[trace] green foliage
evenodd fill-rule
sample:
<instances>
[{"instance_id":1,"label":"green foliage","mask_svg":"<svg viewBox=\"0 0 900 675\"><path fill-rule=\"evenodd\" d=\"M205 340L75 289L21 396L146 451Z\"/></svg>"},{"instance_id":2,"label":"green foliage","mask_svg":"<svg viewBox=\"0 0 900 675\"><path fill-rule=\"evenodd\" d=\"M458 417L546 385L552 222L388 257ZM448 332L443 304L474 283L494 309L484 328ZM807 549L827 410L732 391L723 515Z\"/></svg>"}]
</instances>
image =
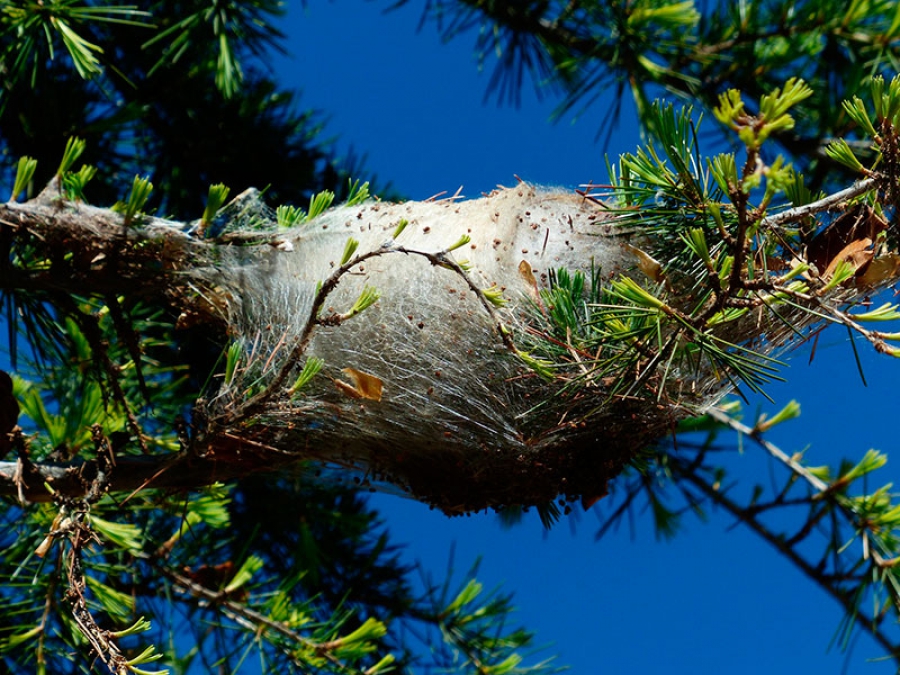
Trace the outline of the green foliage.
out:
<instances>
[{"instance_id":1,"label":"green foliage","mask_svg":"<svg viewBox=\"0 0 900 675\"><path fill-rule=\"evenodd\" d=\"M500 636L484 630L492 623L511 611L510 598L495 592L485 594L482 585L474 579L477 567L469 573L470 579L456 592L446 583L439 597L434 598L431 612L436 616L441 633L450 649L442 653L438 662L448 669L465 672L474 667L480 672L492 675L533 672L555 672L559 669L551 667L550 661L544 661L532 668L524 667L521 650L530 646L530 636L519 629Z\"/></svg>"},{"instance_id":2,"label":"green foliage","mask_svg":"<svg viewBox=\"0 0 900 675\"><path fill-rule=\"evenodd\" d=\"M601 535L616 525L620 518L645 500L654 513L665 513L662 525L666 531L675 531L688 511L705 518L704 504L713 504L752 528L792 558L806 576L841 604L846 612L839 638L845 646L853 631L854 620L863 630L873 627L873 619L896 607L900 585L896 564L900 543L896 536L900 508L890 485L872 489L888 458L884 454L871 449L857 462L843 462L839 467L809 466L803 452L789 456L763 436L774 427L799 416L799 406L793 401L771 418L759 414L752 427L740 422L740 409L731 403L728 413L720 410L684 423L677 448L660 448L655 468L649 474L633 475L620 486L622 503L600 531ZM787 469L788 474L772 482L756 485L747 497L735 477L743 467L725 457L711 463L709 456L729 448L717 442L723 433L735 431ZM753 452L742 444L737 447L741 464ZM885 634L875 629L874 634L884 644L889 644ZM777 524L770 518L775 509L779 515ZM810 527L810 523L827 523L828 527Z\"/></svg>"},{"instance_id":3,"label":"green foliage","mask_svg":"<svg viewBox=\"0 0 900 675\"><path fill-rule=\"evenodd\" d=\"M70 137L67 141L66 146L55 177L62 191L66 198L75 201L85 201L84 190L86 186L96 175L96 168L88 165L83 165L78 172L73 172L71 168L86 149L86 140L74 137Z\"/></svg>"},{"instance_id":4,"label":"green foliage","mask_svg":"<svg viewBox=\"0 0 900 675\"><path fill-rule=\"evenodd\" d=\"M361 183L359 179L348 179L348 186L347 195L345 203L346 206L354 206L363 203L371 197L369 189L369 181Z\"/></svg>"},{"instance_id":5,"label":"green foliage","mask_svg":"<svg viewBox=\"0 0 900 675\"><path fill-rule=\"evenodd\" d=\"M832 161L823 158L822 150L830 139L852 135L855 122L839 109L839 101L861 94L875 76L895 73L900 57L896 38L900 27L894 3L883 0L841 3L815 1L787 4L770 0L754 0L737 4L647 1L519 3L507 1L459 3L451 0L433 0L424 13L451 39L466 26L481 26L477 47L482 62L497 61L489 87L500 98L517 99L524 77L530 77L539 91L560 88L565 96L556 114L574 114L588 120L605 140L614 132L625 93L630 93L645 131L662 138L650 101L661 93L692 102L698 110L713 111L722 92L735 90L758 101L801 73L813 93L797 103L792 125L782 126L786 120L767 129L773 140L807 176L815 190L840 175ZM603 91L616 91L615 104L596 105ZM778 105L763 110L763 116L778 115ZM744 110L755 117L762 110L759 104Z\"/></svg>"},{"instance_id":6,"label":"green foliage","mask_svg":"<svg viewBox=\"0 0 900 675\"><path fill-rule=\"evenodd\" d=\"M797 401L793 400L787 404L777 413L770 418L763 414L756 421L754 427L754 431L758 433L763 433L784 422L796 418L800 416L800 405Z\"/></svg>"},{"instance_id":7,"label":"green foliage","mask_svg":"<svg viewBox=\"0 0 900 675\"><path fill-rule=\"evenodd\" d=\"M838 139L826 147L825 151L828 157L837 162L849 168L855 172L864 173L864 168L861 162L857 158L848 144L844 139Z\"/></svg>"},{"instance_id":8,"label":"green foliage","mask_svg":"<svg viewBox=\"0 0 900 675\"><path fill-rule=\"evenodd\" d=\"M206 204L201 221L204 224L210 223L224 204L230 192L229 188L222 184L210 185Z\"/></svg>"},{"instance_id":9,"label":"green foliage","mask_svg":"<svg viewBox=\"0 0 900 675\"><path fill-rule=\"evenodd\" d=\"M67 142L63 157L57 170L57 176L60 177L69 172L73 164L83 153L87 143L82 139L74 137L70 137Z\"/></svg>"},{"instance_id":10,"label":"green foliage","mask_svg":"<svg viewBox=\"0 0 900 675\"><path fill-rule=\"evenodd\" d=\"M153 189L153 184L145 177L135 176L128 196L124 202L120 201L113 205L112 210L122 214L126 226L130 224L141 215L141 210L146 204Z\"/></svg>"},{"instance_id":11,"label":"green foliage","mask_svg":"<svg viewBox=\"0 0 900 675\"><path fill-rule=\"evenodd\" d=\"M369 286L365 286L349 311L344 316L344 318L350 318L357 315L377 302L380 297L380 293L373 287Z\"/></svg>"},{"instance_id":12,"label":"green foliage","mask_svg":"<svg viewBox=\"0 0 900 675\"><path fill-rule=\"evenodd\" d=\"M503 296L503 289L498 287L496 285L480 290L484 298L493 305L497 307L501 307L505 305L507 301Z\"/></svg>"},{"instance_id":13,"label":"green foliage","mask_svg":"<svg viewBox=\"0 0 900 675\"><path fill-rule=\"evenodd\" d=\"M339 265L344 266L351 260L359 245L359 241L352 237L347 240Z\"/></svg>"},{"instance_id":14,"label":"green foliage","mask_svg":"<svg viewBox=\"0 0 900 675\"><path fill-rule=\"evenodd\" d=\"M872 175L875 168L883 166L885 171L895 171L896 153L895 141L892 137L900 124L900 80L895 77L886 85L883 77L877 76L871 79L871 98L874 105L874 119L863 100L855 96L852 100L843 102L843 109L864 134L868 149L874 149L874 155L869 167L864 166L845 138L834 139L825 149L827 156L857 173Z\"/></svg>"},{"instance_id":15,"label":"green foliage","mask_svg":"<svg viewBox=\"0 0 900 675\"><path fill-rule=\"evenodd\" d=\"M160 31L141 46L146 49L158 45L165 45L159 59L150 70L150 75L166 66L177 65L184 55L198 43L210 43L216 46L215 83L225 98L232 98L239 92L244 80L239 54L243 49L252 51L275 46L283 36L269 22L284 13L282 3L271 0L257 0L249 3L197 3L196 11L181 15L178 21Z\"/></svg>"},{"instance_id":16,"label":"green foliage","mask_svg":"<svg viewBox=\"0 0 900 675\"><path fill-rule=\"evenodd\" d=\"M401 219L393 231L391 237L392 239L396 240L409 224L409 221L405 219Z\"/></svg>"},{"instance_id":17,"label":"green foliage","mask_svg":"<svg viewBox=\"0 0 900 675\"><path fill-rule=\"evenodd\" d=\"M864 322L870 322L893 321L900 319L900 312L897 305L885 303L875 309L863 312L853 312L852 317L855 321Z\"/></svg>"},{"instance_id":18,"label":"green foliage","mask_svg":"<svg viewBox=\"0 0 900 675\"><path fill-rule=\"evenodd\" d=\"M772 134L785 132L794 128L795 124L794 118L788 114L789 110L811 96L813 92L806 83L797 78L790 78L782 89L777 88L761 97L758 115L751 115L745 112L745 104L741 99L739 91L731 90L719 96L719 106L714 109L715 116L723 124L737 133L740 139L749 152L757 152ZM752 119L753 124L747 123Z\"/></svg>"},{"instance_id":19,"label":"green foliage","mask_svg":"<svg viewBox=\"0 0 900 675\"><path fill-rule=\"evenodd\" d=\"M141 668L137 668L136 666L154 662L164 657L163 654L156 653L155 648L151 646L148 647L137 656L127 661L126 663L128 670L136 675L166 675L170 672L167 669L151 671Z\"/></svg>"},{"instance_id":20,"label":"green foliage","mask_svg":"<svg viewBox=\"0 0 900 675\"><path fill-rule=\"evenodd\" d=\"M343 198L351 187L347 175L352 166L335 161L327 144L318 137L322 124L311 113L298 111L294 95L279 88L266 76L265 58L274 50L279 52L283 36L270 23L285 11L281 3L267 0L223 4L199 0L158 0L140 8L111 4L6 2L0 9L0 57L7 68L0 97L0 148L9 156L31 155L46 169L33 177L38 189L51 180L50 171L59 165L59 149L75 128L86 142L85 161L99 169L90 200L108 204L118 197L120 175L147 174L157 189L153 197L160 212L186 219L195 215L196 199L212 184L269 186L268 197L277 203L301 203L326 188ZM71 186L72 198L88 200L82 190L87 176L81 174L79 183Z\"/></svg>"},{"instance_id":21,"label":"green foliage","mask_svg":"<svg viewBox=\"0 0 900 675\"><path fill-rule=\"evenodd\" d=\"M652 109L653 123L664 135L659 144L650 144L637 150L636 155L628 154L621 156L619 164L619 179L616 184L617 194L626 205L641 205L653 200L674 208L680 207L689 208L701 205L708 199L709 187L708 178L696 154L696 127L699 122L693 119L693 109L689 106L676 111L673 105L653 104Z\"/></svg>"},{"instance_id":22,"label":"green foliage","mask_svg":"<svg viewBox=\"0 0 900 675\"><path fill-rule=\"evenodd\" d=\"M254 575L264 567L264 560L257 555L251 555L245 559L241 566L237 571L234 576L228 583L223 590L224 593L232 593L245 586L253 579Z\"/></svg>"},{"instance_id":23,"label":"green foliage","mask_svg":"<svg viewBox=\"0 0 900 675\"><path fill-rule=\"evenodd\" d=\"M226 353L226 361L224 377L224 381L226 385L230 385L233 381L243 352L243 346L238 342L234 342L229 347Z\"/></svg>"},{"instance_id":24,"label":"green foliage","mask_svg":"<svg viewBox=\"0 0 900 675\"><path fill-rule=\"evenodd\" d=\"M276 210L276 220L279 228L289 228L302 225L316 218L331 207L335 199L335 193L330 190L323 190L312 195L308 212L300 208L289 205L281 205ZM368 183L360 185L358 180L348 179L347 199L342 204L348 206L359 204L369 198ZM358 245L357 241L351 238L347 244L349 255L345 250L345 258L341 265L345 264L350 258Z\"/></svg>"},{"instance_id":25,"label":"green foliage","mask_svg":"<svg viewBox=\"0 0 900 675\"><path fill-rule=\"evenodd\" d=\"M20 158L18 162L14 185L9 201L16 201L21 193L27 189L31 183L37 165L37 161L30 157L25 156Z\"/></svg>"},{"instance_id":26,"label":"green foliage","mask_svg":"<svg viewBox=\"0 0 900 675\"><path fill-rule=\"evenodd\" d=\"M57 40L62 42L79 76L88 79L103 72L100 57L104 51L101 46L84 37L75 27L106 23L135 26L144 26L148 13L129 6L110 5L97 7L70 2L54 2L39 8L31 7L28 3L12 2L4 5L0 14L0 35L6 38L2 61L11 64L11 76L14 81L23 75L31 62L31 83L35 82L42 60L55 57L55 46ZM7 39L14 34L14 40Z\"/></svg>"},{"instance_id":27,"label":"green foliage","mask_svg":"<svg viewBox=\"0 0 900 675\"><path fill-rule=\"evenodd\" d=\"M555 376L554 369L554 362L544 359L536 358L529 353L519 350L516 355L537 374L546 380L552 381Z\"/></svg>"},{"instance_id":28,"label":"green foliage","mask_svg":"<svg viewBox=\"0 0 900 675\"><path fill-rule=\"evenodd\" d=\"M84 164L78 172L68 172L63 174L61 182L64 193L67 199L75 201L86 201L84 193L85 188L90 181L95 177L97 170L95 167Z\"/></svg>"},{"instance_id":29,"label":"green foliage","mask_svg":"<svg viewBox=\"0 0 900 675\"><path fill-rule=\"evenodd\" d=\"M468 235L462 235L455 243L448 247L447 252L451 252L460 248L470 243L471 239Z\"/></svg>"},{"instance_id":30,"label":"green foliage","mask_svg":"<svg viewBox=\"0 0 900 675\"><path fill-rule=\"evenodd\" d=\"M282 205L277 207L276 213L277 223L280 228L291 228L305 221L306 219L306 212L297 207L286 205Z\"/></svg>"},{"instance_id":31,"label":"green foliage","mask_svg":"<svg viewBox=\"0 0 900 675\"><path fill-rule=\"evenodd\" d=\"M321 370L324 365L324 360L314 357L309 357L305 362L301 371L296 380L291 388L292 393L295 395L301 391L305 385L309 383Z\"/></svg>"},{"instance_id":32,"label":"green foliage","mask_svg":"<svg viewBox=\"0 0 900 675\"><path fill-rule=\"evenodd\" d=\"M314 219L331 207L335 197L334 191L324 190L317 193L311 198L307 217L308 221Z\"/></svg>"},{"instance_id":33,"label":"green foliage","mask_svg":"<svg viewBox=\"0 0 900 675\"><path fill-rule=\"evenodd\" d=\"M0 538L6 556L0 567L0 602L8 609L0 619L0 659L11 668L35 666L42 672L57 672L75 652L86 659L94 658L115 672L149 673L156 666L186 667L201 654L214 654L233 670L255 653L267 672L383 672L419 662L402 635L435 629L444 618L431 614L433 593L414 600L406 587L406 574L371 512L347 488L309 486L305 476L276 487L268 476L255 495L250 479L239 488L216 485L184 495L142 487L128 495L106 496L102 488L86 499L70 500L47 487L53 503L26 509L10 506L3 515L11 524ZM141 460L149 452L168 454L174 462L190 451L191 440L176 421L195 397L183 370L171 370L172 320L109 297L89 300L59 317L62 333L47 333L41 339L64 348L39 368L48 381L15 379L14 389L22 411L21 423L31 434L27 451L32 461ZM463 635L446 636L446 654L480 654L489 672L544 672L540 663L528 667L516 647L528 644L528 633L497 628L506 605ZM224 353L222 382L232 384L259 365L236 341ZM321 360L308 358L293 388L300 391L322 368ZM378 299L378 292L367 286L344 318L360 313ZM119 207L127 219L137 219L143 199L135 195ZM258 507L274 509L266 517L246 516ZM467 608L456 609L457 621L467 622ZM46 602L61 608L42 615ZM301 515L298 503L315 512Z\"/></svg>"}]
</instances>

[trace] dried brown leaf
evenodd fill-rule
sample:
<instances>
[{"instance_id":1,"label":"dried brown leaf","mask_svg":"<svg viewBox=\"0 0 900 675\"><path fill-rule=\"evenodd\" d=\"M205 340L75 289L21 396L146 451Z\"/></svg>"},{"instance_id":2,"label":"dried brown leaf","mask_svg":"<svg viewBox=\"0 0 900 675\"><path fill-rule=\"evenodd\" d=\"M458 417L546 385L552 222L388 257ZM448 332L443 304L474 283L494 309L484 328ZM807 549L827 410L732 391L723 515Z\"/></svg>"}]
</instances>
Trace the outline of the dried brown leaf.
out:
<instances>
[{"instance_id":1,"label":"dried brown leaf","mask_svg":"<svg viewBox=\"0 0 900 675\"><path fill-rule=\"evenodd\" d=\"M878 286L889 282L895 280L900 272L900 255L894 253L890 253L874 259L864 271L856 277L856 283L860 286Z\"/></svg>"},{"instance_id":2,"label":"dried brown leaf","mask_svg":"<svg viewBox=\"0 0 900 675\"><path fill-rule=\"evenodd\" d=\"M874 255L874 251L870 248L872 244L872 239L865 238L851 242L844 247L831 261L822 275L822 279L830 279L838 265L844 262L850 263L853 268L854 275L864 266L870 262Z\"/></svg>"},{"instance_id":3,"label":"dried brown leaf","mask_svg":"<svg viewBox=\"0 0 900 675\"><path fill-rule=\"evenodd\" d=\"M340 371L351 380L353 384L338 380L334 380L335 384L340 391L351 398L357 398L380 401L382 397L383 383L381 379L373 375L351 368L345 368Z\"/></svg>"},{"instance_id":4,"label":"dried brown leaf","mask_svg":"<svg viewBox=\"0 0 900 675\"><path fill-rule=\"evenodd\" d=\"M538 306L544 314L547 314L540 295L538 284L533 272L531 265L526 260L522 260L518 266L518 270L521 277L525 283L530 297Z\"/></svg>"},{"instance_id":5,"label":"dried brown leaf","mask_svg":"<svg viewBox=\"0 0 900 675\"><path fill-rule=\"evenodd\" d=\"M876 240L879 234L887 228L887 224L875 211L870 205L861 204L853 207L843 214L818 234L809 242L806 252L806 260L820 270L825 270L831 267L833 262L848 245L863 239Z\"/></svg>"},{"instance_id":6,"label":"dried brown leaf","mask_svg":"<svg viewBox=\"0 0 900 675\"><path fill-rule=\"evenodd\" d=\"M649 278L656 282L664 281L665 277L662 264L644 251L636 247L626 243L625 248L634 255L637 260L638 269Z\"/></svg>"}]
</instances>

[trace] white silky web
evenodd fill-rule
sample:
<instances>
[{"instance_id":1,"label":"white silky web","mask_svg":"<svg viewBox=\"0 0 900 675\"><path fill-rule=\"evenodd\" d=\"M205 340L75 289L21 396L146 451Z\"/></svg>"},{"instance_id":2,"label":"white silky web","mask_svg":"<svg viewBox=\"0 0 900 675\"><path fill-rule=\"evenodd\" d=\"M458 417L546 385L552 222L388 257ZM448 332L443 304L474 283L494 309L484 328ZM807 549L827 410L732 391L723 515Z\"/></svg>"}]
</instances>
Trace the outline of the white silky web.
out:
<instances>
[{"instance_id":1,"label":"white silky web","mask_svg":"<svg viewBox=\"0 0 900 675\"><path fill-rule=\"evenodd\" d=\"M675 420L688 414L678 403L663 405L643 400L621 400L610 406L602 390L592 400L572 399L533 372L501 338L498 321L517 345L528 333L532 302L519 266L526 261L543 289L552 269L599 270L605 279L625 274L640 275L633 247L602 205L576 194L544 191L522 184L479 199L388 204L373 202L331 210L296 231L283 232L272 247L226 247L217 265L216 282L228 292L230 333L242 343L245 356L235 378L212 402L213 415L236 407L280 367L312 319L311 308L320 284L338 269L349 238L359 240L357 254L380 250L385 253L366 260L344 274L325 302L319 318L347 312L366 287L377 288L381 299L362 313L337 325L318 325L297 369L310 357L324 359L324 369L295 397L286 392L270 400L246 433L256 442L295 456L350 467L388 481L450 513L501 505L537 503L561 494L573 497L603 495L606 484L638 451L669 430ZM363 372L384 384L380 400L347 396L345 369ZM437 254L453 246L465 235L471 240L451 254L467 266L468 277L413 252ZM477 289L502 288L507 304L490 313ZM724 391L725 384L714 379L691 386L709 399ZM588 424L580 421L579 412L600 408ZM391 236L402 220L409 223L394 242ZM251 218L244 209L242 218L265 219L264 209Z\"/></svg>"}]
</instances>

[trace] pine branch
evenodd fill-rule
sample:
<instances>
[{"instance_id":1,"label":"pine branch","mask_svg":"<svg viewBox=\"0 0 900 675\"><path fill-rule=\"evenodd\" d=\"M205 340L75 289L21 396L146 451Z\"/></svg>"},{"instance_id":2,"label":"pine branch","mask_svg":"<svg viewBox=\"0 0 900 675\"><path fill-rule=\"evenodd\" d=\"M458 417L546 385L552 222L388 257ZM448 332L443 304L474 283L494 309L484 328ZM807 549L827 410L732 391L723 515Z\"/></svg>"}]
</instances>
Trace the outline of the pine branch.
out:
<instances>
[{"instance_id":1,"label":"pine branch","mask_svg":"<svg viewBox=\"0 0 900 675\"><path fill-rule=\"evenodd\" d=\"M730 498L726 492L703 479L698 472L684 469L679 460L670 461L675 480L683 481L695 487L713 503L723 508L765 541L772 546L828 595L839 603L847 616L855 619L854 623L871 636L900 667L900 641L892 640L885 630L891 622L883 615L876 617L869 614L860 605L853 591L841 588L840 579L836 580L832 575L824 572L816 565L805 558L795 543L787 542L782 535L763 523L752 507L745 506Z\"/></svg>"},{"instance_id":2,"label":"pine branch","mask_svg":"<svg viewBox=\"0 0 900 675\"><path fill-rule=\"evenodd\" d=\"M742 423L721 409L711 408L707 414L712 419L752 441L795 477L786 481L784 491L769 503L759 502L757 494L746 504L731 497L733 490L721 486L721 475L698 452L697 461L690 461L679 453L666 455L666 464L676 484L691 485L714 504L722 507L775 548L830 596L840 603L849 622L857 624L877 641L893 659L900 663L900 641L889 636L890 622L886 606L874 614L864 609L862 599L868 588L877 597L882 590L890 599L895 612L900 610L900 601L894 580L894 558L885 558L885 553L896 554L889 532L886 541L883 522L878 514L886 514L894 506L887 501L874 502L875 496L850 497L847 491L852 481L880 465L874 458L862 460L856 468L830 482L821 478L821 467L816 473L765 438L760 430ZM771 512L793 510L803 506L810 507L800 529L793 536L775 529L762 518ZM824 553L817 559L816 549L807 540L818 523L827 517L837 520L822 525L826 536ZM848 544L848 536L840 533L846 527L861 544L861 559ZM786 492L800 489L804 495L794 499L786 498ZM851 575L848 570L858 571Z\"/></svg>"}]
</instances>

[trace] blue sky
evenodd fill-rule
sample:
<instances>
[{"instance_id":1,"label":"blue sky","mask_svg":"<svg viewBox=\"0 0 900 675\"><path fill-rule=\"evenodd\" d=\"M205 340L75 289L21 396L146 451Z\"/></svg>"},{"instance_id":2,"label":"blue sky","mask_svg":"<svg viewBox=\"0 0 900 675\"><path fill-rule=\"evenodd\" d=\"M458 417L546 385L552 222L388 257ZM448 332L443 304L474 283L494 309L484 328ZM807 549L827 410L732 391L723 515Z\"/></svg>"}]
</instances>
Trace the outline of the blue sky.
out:
<instances>
[{"instance_id":1,"label":"blue sky","mask_svg":"<svg viewBox=\"0 0 900 675\"><path fill-rule=\"evenodd\" d=\"M544 532L536 517L511 530L503 530L493 514L449 519L409 499L377 494L372 503L382 512L395 541L405 543L409 561L419 561L438 578L444 572L452 545L460 576L481 555L480 581L515 593L516 620L536 631L539 644L547 644L574 673L838 673L878 675L894 672L890 662L868 662L883 655L875 643L861 635L848 655L829 647L842 615L840 608L766 544L722 514L713 513L706 523L687 517L684 530L672 542L657 542L648 514L635 513L633 533L626 527L595 543L594 534L607 505ZM598 102L573 125L569 117L553 125L547 120L558 102L551 95L539 102L528 86L520 109L483 102L490 72L479 73L471 35L443 44L431 23L418 32L421 6L415 3L385 16L386 2L292 2L285 28L291 57L279 60L275 70L283 85L302 91L301 106L322 110L341 153L351 148L366 157L365 166L401 193L417 199L462 188L470 198L516 179L564 187L606 179L604 153L594 138L608 103ZM814 465L862 455L869 447L893 451L892 417L896 404L891 385L898 373L898 363L861 349L868 386L862 385L844 332L825 332L812 366L805 351L795 356L786 374L789 384L770 387L776 405L759 403L772 413L791 398L801 400L803 417L776 430L773 437L788 453L804 449ZM732 463L744 484L769 480L770 465L749 445ZM639 139L625 107L625 118L606 149L611 156L634 149ZM889 482L896 470L889 464L877 480Z\"/></svg>"}]
</instances>

